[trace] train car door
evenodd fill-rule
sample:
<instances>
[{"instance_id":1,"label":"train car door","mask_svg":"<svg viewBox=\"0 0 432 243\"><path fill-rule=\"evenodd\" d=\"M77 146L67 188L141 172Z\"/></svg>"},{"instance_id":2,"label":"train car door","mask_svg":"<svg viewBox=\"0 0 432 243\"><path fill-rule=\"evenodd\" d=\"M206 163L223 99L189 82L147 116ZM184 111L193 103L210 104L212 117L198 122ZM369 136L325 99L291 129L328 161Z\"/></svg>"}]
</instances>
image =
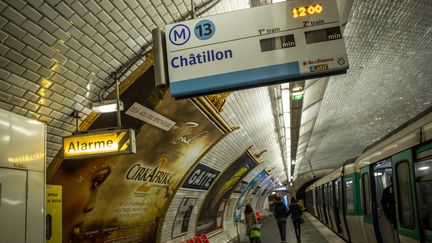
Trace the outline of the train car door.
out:
<instances>
[{"instance_id":1,"label":"train car door","mask_svg":"<svg viewBox=\"0 0 432 243\"><path fill-rule=\"evenodd\" d=\"M335 187L336 185L336 194L337 204L339 215L341 218L341 232L340 232L344 237L344 239L348 239L348 241L350 241L349 237L348 226L346 220L344 201L344 192L342 184L343 178L344 177L339 177L336 182Z\"/></svg>"},{"instance_id":2,"label":"train car door","mask_svg":"<svg viewBox=\"0 0 432 243\"><path fill-rule=\"evenodd\" d=\"M332 206L333 214L335 222L335 231L340 234L342 234L340 217L339 212L339 206L338 193L338 189L337 180L335 180L330 183L332 183L332 187L331 196L333 202Z\"/></svg>"},{"instance_id":3,"label":"train car door","mask_svg":"<svg viewBox=\"0 0 432 243\"><path fill-rule=\"evenodd\" d=\"M416 194L414 177L413 150L409 149L392 156L393 174L394 172L393 183L396 197L395 198L395 206L397 214L398 232L400 241L408 243L420 241L420 234L416 204Z\"/></svg>"},{"instance_id":4,"label":"train car door","mask_svg":"<svg viewBox=\"0 0 432 243\"><path fill-rule=\"evenodd\" d=\"M420 231L422 238L425 242L432 243L432 142L415 148L415 174L417 194L417 201L420 225Z\"/></svg>"},{"instance_id":5,"label":"train car door","mask_svg":"<svg viewBox=\"0 0 432 243\"><path fill-rule=\"evenodd\" d=\"M319 192L320 187L318 187L320 186L316 187L314 191L315 195L316 203L316 208L317 216L320 220L322 217L322 215L320 207L322 207L319 205L321 205Z\"/></svg>"},{"instance_id":6,"label":"train car door","mask_svg":"<svg viewBox=\"0 0 432 243\"><path fill-rule=\"evenodd\" d=\"M13 169L0 168L0 237L2 243L24 243L26 234L26 194L27 172L25 171Z\"/></svg>"},{"instance_id":7,"label":"train car door","mask_svg":"<svg viewBox=\"0 0 432 243\"><path fill-rule=\"evenodd\" d=\"M331 180L328 184L327 198L328 200L328 211L329 219L331 226L332 229L336 232L337 232L337 230L335 222L334 211L333 206L334 202L332 194L333 189L333 185Z\"/></svg>"},{"instance_id":8,"label":"train car door","mask_svg":"<svg viewBox=\"0 0 432 243\"><path fill-rule=\"evenodd\" d=\"M388 206L394 201L394 196L390 199L387 194L389 190L394 191L392 182L393 174L392 164L390 159L386 159L378 162L373 165L373 175L374 179L371 180L372 198L372 203L373 207L372 210L375 229L376 235L379 242L390 243L398 243L399 241L397 230L396 216L396 212L389 214L388 211L390 211Z\"/></svg>"},{"instance_id":9,"label":"train car door","mask_svg":"<svg viewBox=\"0 0 432 243\"><path fill-rule=\"evenodd\" d=\"M361 205L363 217L363 222L368 242L377 242L376 240L374 227L372 215L372 206L370 180L370 169L368 165L367 167L361 168L361 177L360 182L361 192Z\"/></svg>"},{"instance_id":10,"label":"train car door","mask_svg":"<svg viewBox=\"0 0 432 243\"><path fill-rule=\"evenodd\" d=\"M324 219L325 224L328 225L329 225L328 215L327 208L327 185L325 184L323 185L322 186L322 193L321 191L322 197L322 204Z\"/></svg>"}]
</instances>

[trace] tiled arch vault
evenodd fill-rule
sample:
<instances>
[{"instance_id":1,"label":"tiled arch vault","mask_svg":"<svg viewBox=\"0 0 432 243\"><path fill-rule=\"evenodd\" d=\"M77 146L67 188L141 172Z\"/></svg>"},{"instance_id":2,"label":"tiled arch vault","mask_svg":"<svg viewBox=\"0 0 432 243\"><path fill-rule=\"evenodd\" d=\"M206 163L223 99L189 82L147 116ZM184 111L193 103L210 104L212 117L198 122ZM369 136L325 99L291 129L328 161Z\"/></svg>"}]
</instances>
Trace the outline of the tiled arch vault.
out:
<instances>
[{"instance_id":1,"label":"tiled arch vault","mask_svg":"<svg viewBox=\"0 0 432 243\"><path fill-rule=\"evenodd\" d=\"M62 136L70 135L75 129L74 122L69 114L78 109L83 120L91 113L90 104L98 99L98 95L102 89L113 82L110 76L151 41L151 29L158 27L163 27L167 24L186 16L190 10L190 1L130 0L125 1L95 0L45 0L0 0L0 107L13 112L40 120L48 124L48 142L47 159L48 165L61 147ZM224 0L208 12L212 14L235 10L249 6L247 1L230 1ZM122 80L130 75L145 60L140 60L131 67ZM196 1L196 6L200 6L213 1Z\"/></svg>"}]
</instances>

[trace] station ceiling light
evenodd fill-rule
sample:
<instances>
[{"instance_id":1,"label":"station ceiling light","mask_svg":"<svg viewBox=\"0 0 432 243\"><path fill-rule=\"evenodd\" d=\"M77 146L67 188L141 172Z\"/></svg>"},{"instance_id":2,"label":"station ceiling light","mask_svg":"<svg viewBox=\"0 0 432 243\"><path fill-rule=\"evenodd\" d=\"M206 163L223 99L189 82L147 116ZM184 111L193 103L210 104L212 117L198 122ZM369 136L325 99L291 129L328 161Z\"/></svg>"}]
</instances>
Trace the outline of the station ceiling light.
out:
<instances>
[{"instance_id":1,"label":"station ceiling light","mask_svg":"<svg viewBox=\"0 0 432 243\"><path fill-rule=\"evenodd\" d=\"M103 100L105 101L98 102L94 102L92 105L92 111L100 113L106 113L113 112L117 111L117 101L115 100ZM124 107L123 104L124 103L120 101L120 111L122 111Z\"/></svg>"}]
</instances>

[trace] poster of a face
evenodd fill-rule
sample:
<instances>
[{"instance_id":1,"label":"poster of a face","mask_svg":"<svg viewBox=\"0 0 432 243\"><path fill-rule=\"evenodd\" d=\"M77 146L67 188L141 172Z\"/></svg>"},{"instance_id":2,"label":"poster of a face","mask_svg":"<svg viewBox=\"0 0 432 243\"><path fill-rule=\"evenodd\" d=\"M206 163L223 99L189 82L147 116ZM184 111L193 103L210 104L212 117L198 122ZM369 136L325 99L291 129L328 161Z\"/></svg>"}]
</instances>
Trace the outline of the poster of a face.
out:
<instances>
[{"instance_id":1,"label":"poster of a face","mask_svg":"<svg viewBox=\"0 0 432 243\"><path fill-rule=\"evenodd\" d=\"M188 170L197 160L211 146L221 138L223 132L217 127L188 99L176 101L166 92L154 92L154 84L145 80L152 79L153 70L150 70L125 91L121 98L125 105L125 112L133 103L138 103L175 122L174 127L167 131L122 114L123 127L133 127L136 131L136 154L131 154L75 160L64 160L51 181L52 184L63 185L63 242L156 242L156 237L158 230L158 225L171 197ZM108 127L113 125L110 117L101 117L93 124L92 128Z\"/></svg>"},{"instance_id":2,"label":"poster of a face","mask_svg":"<svg viewBox=\"0 0 432 243\"><path fill-rule=\"evenodd\" d=\"M188 230L190 218L190 216L197 200L197 198L184 197L180 205L176 215L173 227L172 236L172 238L180 236L186 234Z\"/></svg>"},{"instance_id":3,"label":"poster of a face","mask_svg":"<svg viewBox=\"0 0 432 243\"><path fill-rule=\"evenodd\" d=\"M196 234L209 233L222 227L222 221L218 222L218 214L219 210L224 209L228 199L236 186L245 175L257 165L255 162L247 153L241 156L228 167L217 179L209 191L202 205L197 221Z\"/></svg>"}]
</instances>

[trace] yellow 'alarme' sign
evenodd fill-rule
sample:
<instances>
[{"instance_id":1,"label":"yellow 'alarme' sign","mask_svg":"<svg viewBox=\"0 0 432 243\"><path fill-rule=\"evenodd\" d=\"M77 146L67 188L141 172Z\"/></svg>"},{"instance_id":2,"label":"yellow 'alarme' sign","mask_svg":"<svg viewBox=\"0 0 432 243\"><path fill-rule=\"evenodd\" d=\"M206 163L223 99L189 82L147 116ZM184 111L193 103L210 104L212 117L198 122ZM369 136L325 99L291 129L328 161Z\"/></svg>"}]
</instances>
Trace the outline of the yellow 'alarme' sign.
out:
<instances>
[{"instance_id":1,"label":"yellow 'alarme' sign","mask_svg":"<svg viewBox=\"0 0 432 243\"><path fill-rule=\"evenodd\" d=\"M122 130L107 131L96 133L73 135L75 136L65 137L63 140L64 157L68 159L99 156L106 155L130 153L135 153L136 151L135 134L134 130L130 129Z\"/></svg>"}]
</instances>

